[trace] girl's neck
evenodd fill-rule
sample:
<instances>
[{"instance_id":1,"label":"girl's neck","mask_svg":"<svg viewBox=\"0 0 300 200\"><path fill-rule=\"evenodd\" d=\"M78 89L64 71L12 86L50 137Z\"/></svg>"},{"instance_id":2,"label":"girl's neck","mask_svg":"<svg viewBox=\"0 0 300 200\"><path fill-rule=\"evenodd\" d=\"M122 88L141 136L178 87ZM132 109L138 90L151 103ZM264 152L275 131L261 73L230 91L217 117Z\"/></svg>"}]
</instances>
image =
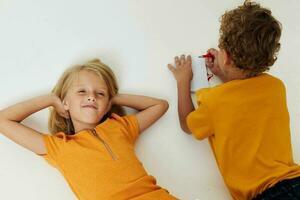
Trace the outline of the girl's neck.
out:
<instances>
[{"instance_id":1,"label":"girl's neck","mask_svg":"<svg viewBox=\"0 0 300 200\"><path fill-rule=\"evenodd\" d=\"M75 133L82 132L80 131L86 130L90 130L94 129L97 125L98 124L93 124L81 123L75 122L75 123L73 122L74 129Z\"/></svg>"}]
</instances>

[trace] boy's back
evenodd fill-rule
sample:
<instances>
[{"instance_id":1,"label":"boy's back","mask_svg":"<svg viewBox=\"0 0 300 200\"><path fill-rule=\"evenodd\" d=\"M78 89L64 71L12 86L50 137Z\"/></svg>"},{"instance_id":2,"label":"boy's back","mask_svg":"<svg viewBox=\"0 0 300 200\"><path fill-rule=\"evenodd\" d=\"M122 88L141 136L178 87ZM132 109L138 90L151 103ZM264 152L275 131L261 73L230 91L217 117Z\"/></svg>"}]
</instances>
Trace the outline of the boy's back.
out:
<instances>
[{"instance_id":1,"label":"boy's back","mask_svg":"<svg viewBox=\"0 0 300 200\"><path fill-rule=\"evenodd\" d=\"M291 143L290 139L289 114L287 109L285 88L282 82L276 78L264 73L275 63L280 46L281 28L281 23L273 17L271 11L250 0L246 0L243 5L225 12L221 18L220 34L218 46L219 50L209 48L206 60L206 66L225 83L213 88L203 89L197 92L198 106L196 111L190 96L190 82L193 76L191 68L191 57L183 55L179 58L175 57L175 67L168 65L177 80L178 98L178 112L180 124L183 131L187 133L193 133L199 140L208 137L222 175L234 199L277 200L293 200L300 199L300 167L293 162Z\"/></svg>"},{"instance_id":2,"label":"boy's back","mask_svg":"<svg viewBox=\"0 0 300 200\"><path fill-rule=\"evenodd\" d=\"M210 89L202 89L197 92L198 109L188 115L187 122L189 127L194 136L201 140L208 137L222 175L232 195L236 199L250 199L279 181L300 176L300 167L293 162L290 139L289 118L286 101L285 87L279 79L267 74L263 74L252 78L241 80L235 80Z\"/></svg>"}]
</instances>

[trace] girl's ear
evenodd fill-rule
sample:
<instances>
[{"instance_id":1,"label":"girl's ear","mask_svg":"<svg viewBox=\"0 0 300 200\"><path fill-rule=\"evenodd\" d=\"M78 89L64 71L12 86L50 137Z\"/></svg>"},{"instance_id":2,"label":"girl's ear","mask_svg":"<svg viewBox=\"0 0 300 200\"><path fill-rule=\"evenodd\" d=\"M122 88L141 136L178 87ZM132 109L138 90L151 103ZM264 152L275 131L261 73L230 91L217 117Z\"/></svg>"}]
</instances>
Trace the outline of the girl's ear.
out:
<instances>
[{"instance_id":1,"label":"girl's ear","mask_svg":"<svg viewBox=\"0 0 300 200\"><path fill-rule=\"evenodd\" d=\"M69 104L66 98L62 101L62 102L64 109L68 111L69 109Z\"/></svg>"}]
</instances>

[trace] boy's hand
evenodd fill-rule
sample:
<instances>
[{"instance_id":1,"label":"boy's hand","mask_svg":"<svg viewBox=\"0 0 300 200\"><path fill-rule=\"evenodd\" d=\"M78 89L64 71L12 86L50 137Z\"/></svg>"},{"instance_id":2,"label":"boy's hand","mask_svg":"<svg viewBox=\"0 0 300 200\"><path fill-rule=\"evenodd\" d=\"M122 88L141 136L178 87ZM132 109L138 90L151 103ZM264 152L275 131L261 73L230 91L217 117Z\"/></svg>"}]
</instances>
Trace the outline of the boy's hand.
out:
<instances>
[{"instance_id":1,"label":"boy's hand","mask_svg":"<svg viewBox=\"0 0 300 200\"><path fill-rule=\"evenodd\" d=\"M222 72L219 66L218 61L218 50L214 49L215 48L210 48L207 52L207 53L211 53L214 57L215 58L210 58L212 57L205 58L205 63L206 67L208 67L214 75L218 76L222 76Z\"/></svg>"},{"instance_id":2,"label":"boy's hand","mask_svg":"<svg viewBox=\"0 0 300 200\"><path fill-rule=\"evenodd\" d=\"M67 110L65 110L65 109L62 102L60 98L53 94L51 96L52 100L53 98L53 102L52 104L55 109L58 113L59 115L65 118L69 118L69 114Z\"/></svg>"},{"instance_id":3,"label":"boy's hand","mask_svg":"<svg viewBox=\"0 0 300 200\"><path fill-rule=\"evenodd\" d=\"M175 68L173 65L169 64L168 65L169 70L172 72L177 82L178 83L185 82L189 82L191 81L193 77L192 66L191 56L189 54L186 58L185 55L181 55L180 59L177 55L175 58Z\"/></svg>"}]
</instances>

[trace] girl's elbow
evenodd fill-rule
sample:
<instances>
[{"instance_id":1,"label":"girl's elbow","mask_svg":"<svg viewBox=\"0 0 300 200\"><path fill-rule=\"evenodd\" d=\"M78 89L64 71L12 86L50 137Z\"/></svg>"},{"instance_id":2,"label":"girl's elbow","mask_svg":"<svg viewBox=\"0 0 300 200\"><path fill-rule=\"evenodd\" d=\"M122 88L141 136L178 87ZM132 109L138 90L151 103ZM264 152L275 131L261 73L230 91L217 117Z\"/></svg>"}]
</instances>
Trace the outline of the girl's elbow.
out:
<instances>
[{"instance_id":1,"label":"girl's elbow","mask_svg":"<svg viewBox=\"0 0 300 200\"><path fill-rule=\"evenodd\" d=\"M2 111L0 111L0 123L4 121L5 120L4 113L3 115Z\"/></svg>"},{"instance_id":2,"label":"girl's elbow","mask_svg":"<svg viewBox=\"0 0 300 200\"><path fill-rule=\"evenodd\" d=\"M161 103L164 110L167 111L169 109L169 105L168 101L164 100L161 100Z\"/></svg>"},{"instance_id":3,"label":"girl's elbow","mask_svg":"<svg viewBox=\"0 0 300 200\"><path fill-rule=\"evenodd\" d=\"M21 121L9 119L5 114L1 113L1 110L0 112L0 122L1 124L6 121L10 121L14 122L21 123Z\"/></svg>"},{"instance_id":4,"label":"girl's elbow","mask_svg":"<svg viewBox=\"0 0 300 200\"><path fill-rule=\"evenodd\" d=\"M169 105L168 101L161 99L160 99L158 104L156 105L159 105L159 109L164 113L168 110L169 106Z\"/></svg>"}]
</instances>

